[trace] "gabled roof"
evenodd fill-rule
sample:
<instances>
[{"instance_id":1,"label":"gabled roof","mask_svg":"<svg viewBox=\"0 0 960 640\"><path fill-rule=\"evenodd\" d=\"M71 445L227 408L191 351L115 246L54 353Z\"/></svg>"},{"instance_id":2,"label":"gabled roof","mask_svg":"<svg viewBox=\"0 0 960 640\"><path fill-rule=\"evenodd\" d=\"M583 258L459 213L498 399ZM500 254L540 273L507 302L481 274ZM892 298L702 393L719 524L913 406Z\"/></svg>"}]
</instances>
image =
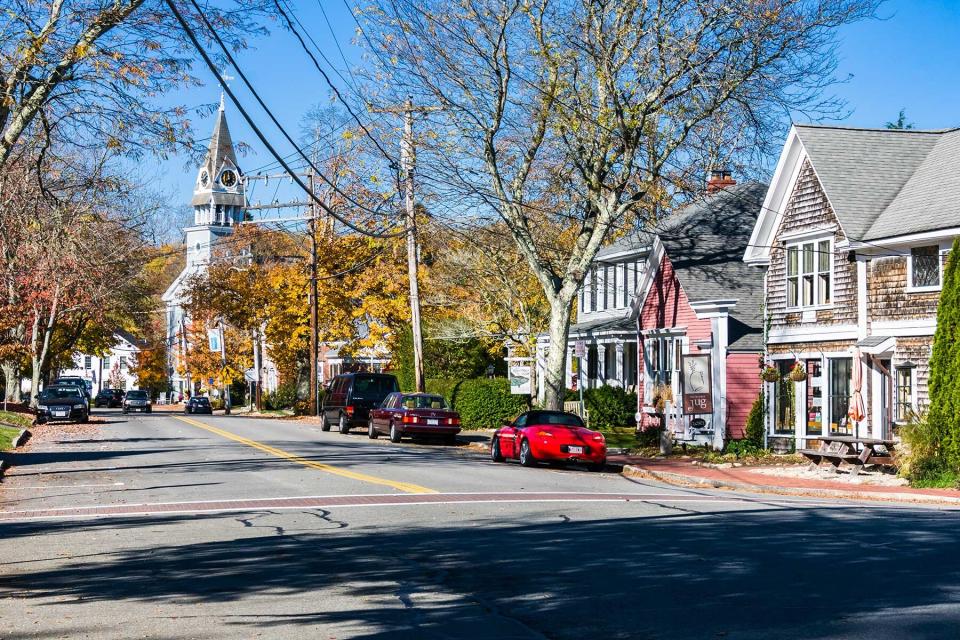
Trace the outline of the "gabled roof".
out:
<instances>
[{"instance_id":1,"label":"gabled roof","mask_svg":"<svg viewBox=\"0 0 960 640\"><path fill-rule=\"evenodd\" d=\"M845 234L851 239L863 239L880 214L895 198L940 139L941 132L881 129L862 129L832 126L796 125L797 134Z\"/></svg>"},{"instance_id":2,"label":"gabled roof","mask_svg":"<svg viewBox=\"0 0 960 640\"><path fill-rule=\"evenodd\" d=\"M956 226L960 226L960 129L936 134L936 143L913 172L906 183L889 204L877 217L862 239L871 240Z\"/></svg>"},{"instance_id":3,"label":"gabled roof","mask_svg":"<svg viewBox=\"0 0 960 640\"><path fill-rule=\"evenodd\" d=\"M738 184L691 204L657 224L654 229L690 302L726 299L736 299L737 303L730 313L730 347L739 350L762 349L762 331L763 273L745 264L743 259L767 189L765 184L751 182Z\"/></svg>"}]
</instances>

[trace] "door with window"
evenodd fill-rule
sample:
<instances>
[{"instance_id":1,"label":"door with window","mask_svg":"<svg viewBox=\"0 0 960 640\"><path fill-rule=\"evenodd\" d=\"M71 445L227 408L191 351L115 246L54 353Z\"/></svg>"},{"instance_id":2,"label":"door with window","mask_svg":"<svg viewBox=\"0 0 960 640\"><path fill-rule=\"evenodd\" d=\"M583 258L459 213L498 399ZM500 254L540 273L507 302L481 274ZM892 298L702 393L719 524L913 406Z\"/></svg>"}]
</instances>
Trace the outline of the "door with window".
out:
<instances>
[{"instance_id":1,"label":"door with window","mask_svg":"<svg viewBox=\"0 0 960 640\"><path fill-rule=\"evenodd\" d=\"M655 405L669 403L674 417L679 415L677 408L680 397L680 385L681 357L683 353L683 344L684 338L680 336L660 336L656 337L648 337L645 342L646 350L647 378L650 382L649 395L650 402Z\"/></svg>"},{"instance_id":2,"label":"door with window","mask_svg":"<svg viewBox=\"0 0 960 640\"><path fill-rule=\"evenodd\" d=\"M829 358L829 396L830 424L829 435L852 435L851 425L847 415L851 392L852 358L847 357L843 358Z\"/></svg>"}]
</instances>

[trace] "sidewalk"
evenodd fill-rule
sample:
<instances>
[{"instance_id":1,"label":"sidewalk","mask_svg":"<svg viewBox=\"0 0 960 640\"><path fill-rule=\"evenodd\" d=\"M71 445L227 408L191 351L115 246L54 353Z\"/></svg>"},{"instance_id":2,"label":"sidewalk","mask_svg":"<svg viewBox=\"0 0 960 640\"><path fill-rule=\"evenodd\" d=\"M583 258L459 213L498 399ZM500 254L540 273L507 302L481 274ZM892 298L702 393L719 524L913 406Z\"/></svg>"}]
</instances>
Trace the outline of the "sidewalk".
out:
<instances>
[{"instance_id":1,"label":"sidewalk","mask_svg":"<svg viewBox=\"0 0 960 640\"><path fill-rule=\"evenodd\" d=\"M656 480L680 486L705 487L761 493L897 502L934 503L960 505L960 491L949 489L917 489L899 486L857 485L837 481L765 475L751 471L761 467L716 468L693 465L689 460L646 458L631 456L609 456L608 463L624 466L623 475Z\"/></svg>"}]
</instances>

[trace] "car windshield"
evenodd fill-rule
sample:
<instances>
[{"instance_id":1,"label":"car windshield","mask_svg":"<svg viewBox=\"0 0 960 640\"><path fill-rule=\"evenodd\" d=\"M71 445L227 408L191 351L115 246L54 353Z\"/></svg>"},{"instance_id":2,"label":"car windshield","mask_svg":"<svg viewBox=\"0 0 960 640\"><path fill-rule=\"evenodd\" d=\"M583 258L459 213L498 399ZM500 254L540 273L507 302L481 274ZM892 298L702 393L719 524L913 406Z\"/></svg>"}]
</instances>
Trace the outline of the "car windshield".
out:
<instances>
[{"instance_id":1,"label":"car windshield","mask_svg":"<svg viewBox=\"0 0 960 640\"><path fill-rule=\"evenodd\" d=\"M193 401L196 404L209 404L209 400L205 397L200 397L198 398L194 398Z\"/></svg>"},{"instance_id":2,"label":"car windshield","mask_svg":"<svg viewBox=\"0 0 960 640\"><path fill-rule=\"evenodd\" d=\"M444 409L448 408L447 404L442 396L434 395L408 395L403 397L402 405L406 408L419 409Z\"/></svg>"},{"instance_id":3,"label":"car windshield","mask_svg":"<svg viewBox=\"0 0 960 640\"><path fill-rule=\"evenodd\" d=\"M146 399L147 396L145 391L132 390L127 393L127 397L130 399Z\"/></svg>"},{"instance_id":4,"label":"car windshield","mask_svg":"<svg viewBox=\"0 0 960 640\"><path fill-rule=\"evenodd\" d=\"M354 378L353 391L353 396L363 398L382 398L389 394L398 390L396 381L393 377L379 376L358 376Z\"/></svg>"},{"instance_id":5,"label":"car windshield","mask_svg":"<svg viewBox=\"0 0 960 640\"><path fill-rule=\"evenodd\" d=\"M577 415L561 412L533 412L529 414L527 425L547 425L569 427L583 427L584 425L581 419Z\"/></svg>"},{"instance_id":6,"label":"car windshield","mask_svg":"<svg viewBox=\"0 0 960 640\"><path fill-rule=\"evenodd\" d=\"M80 392L76 387L68 386L60 386L58 387L51 387L44 390L40 395L40 400L67 399L78 399L82 396Z\"/></svg>"}]
</instances>

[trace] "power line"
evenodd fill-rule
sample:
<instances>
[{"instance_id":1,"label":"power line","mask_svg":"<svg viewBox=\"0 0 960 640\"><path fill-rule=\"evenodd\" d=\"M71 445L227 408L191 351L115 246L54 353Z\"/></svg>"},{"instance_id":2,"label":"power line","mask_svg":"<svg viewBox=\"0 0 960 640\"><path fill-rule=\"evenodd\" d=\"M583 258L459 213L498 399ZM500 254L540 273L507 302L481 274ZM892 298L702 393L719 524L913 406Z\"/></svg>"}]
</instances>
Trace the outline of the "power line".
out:
<instances>
[{"instance_id":1,"label":"power line","mask_svg":"<svg viewBox=\"0 0 960 640\"><path fill-rule=\"evenodd\" d=\"M298 30L294 26L290 18L281 6L280 2L286 0L274 0L274 4L286 22L289 28L294 34L303 49L307 54L323 78L325 82L334 93L367 136L380 152L388 161L392 169L396 171L398 167L397 163L375 138L372 134L355 113L338 89L332 82L304 41ZM324 58L329 64L329 60L324 56Z\"/></svg>"},{"instance_id":2,"label":"power line","mask_svg":"<svg viewBox=\"0 0 960 640\"><path fill-rule=\"evenodd\" d=\"M280 155L259 128L237 98L228 84L224 83L223 88L261 142L300 187L324 210L347 227L363 235L376 238L386 238L397 237L406 233L405 229L389 233L372 232L356 225L339 214L313 194L284 159ZM225 54L234 66L258 101L274 122L290 142L309 163L309 160L279 124L260 99L233 58L229 51L205 17L203 12L194 0L190 0L204 23L211 32ZM217 75L217 68L176 6L174 0L164 0L197 51L203 59L211 73ZM331 182L321 173L317 171L324 181L333 186Z\"/></svg>"}]
</instances>

